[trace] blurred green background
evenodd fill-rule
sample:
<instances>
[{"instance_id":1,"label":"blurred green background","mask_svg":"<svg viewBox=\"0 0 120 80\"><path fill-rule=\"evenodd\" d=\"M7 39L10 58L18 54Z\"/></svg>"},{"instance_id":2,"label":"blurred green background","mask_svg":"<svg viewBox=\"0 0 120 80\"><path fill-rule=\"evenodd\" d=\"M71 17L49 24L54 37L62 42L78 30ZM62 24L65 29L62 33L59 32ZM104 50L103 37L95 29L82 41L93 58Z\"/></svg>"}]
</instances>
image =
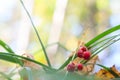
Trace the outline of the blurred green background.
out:
<instances>
[{"instance_id":1,"label":"blurred green background","mask_svg":"<svg viewBox=\"0 0 120 80\"><path fill-rule=\"evenodd\" d=\"M61 65L66 59L70 54L73 51L77 48L78 41L81 40L85 42L89 41L91 39L100 33L104 31L113 26L120 24L120 0L23 0L25 4L25 5L29 12L37 29L39 32L41 38L45 46L55 43L59 43L60 44L55 44L48 47L46 49L50 59L53 64L54 67L57 67ZM45 58L43 53L41 49L41 46L33 29L29 19L21 4L19 0L0 0L0 39L4 41L14 50L16 54L20 55L24 53L26 53L33 54L36 60L46 64ZM106 50L99 54L100 62L101 63L107 66L112 66L114 63L118 69L120 65L119 60L120 60L119 55L120 57L119 51L120 43L116 43L118 44L115 44L111 47L107 48ZM9 64L4 63L6 62L1 61L1 66L6 67L5 72L7 68L6 66ZM4 51L4 49L0 47L0 51ZM13 63L9 65L13 66Z\"/></svg>"}]
</instances>

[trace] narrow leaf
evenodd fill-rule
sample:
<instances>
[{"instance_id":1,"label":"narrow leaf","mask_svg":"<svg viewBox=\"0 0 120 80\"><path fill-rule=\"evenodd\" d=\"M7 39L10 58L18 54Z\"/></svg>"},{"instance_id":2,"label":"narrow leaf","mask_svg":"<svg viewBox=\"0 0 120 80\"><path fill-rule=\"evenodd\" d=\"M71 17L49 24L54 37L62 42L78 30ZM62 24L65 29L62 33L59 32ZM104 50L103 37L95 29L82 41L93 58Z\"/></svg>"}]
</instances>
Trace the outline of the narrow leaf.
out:
<instances>
[{"instance_id":1,"label":"narrow leaf","mask_svg":"<svg viewBox=\"0 0 120 80\"><path fill-rule=\"evenodd\" d=\"M6 43L1 40L0 41L0 45L6 50L10 53L13 53L14 55L14 52Z\"/></svg>"},{"instance_id":2,"label":"narrow leaf","mask_svg":"<svg viewBox=\"0 0 120 80\"><path fill-rule=\"evenodd\" d=\"M17 55L9 53L1 52L0 53L0 59L2 59L10 62L17 63L15 59L14 60L15 57L18 61L20 59L21 60L25 59L26 60L33 62L41 66L50 70L56 70L43 64L39 62L29 58ZM14 58L13 57L14 55ZM19 62L19 64L20 64L20 63Z\"/></svg>"},{"instance_id":3,"label":"narrow leaf","mask_svg":"<svg viewBox=\"0 0 120 80\"><path fill-rule=\"evenodd\" d=\"M61 70L62 69L69 64L69 63L72 59L72 57L69 57L63 64L63 66L62 64L58 70Z\"/></svg>"},{"instance_id":4,"label":"narrow leaf","mask_svg":"<svg viewBox=\"0 0 120 80\"><path fill-rule=\"evenodd\" d=\"M45 48L43 44L39 34L32 20L31 16L25 6L22 0L20 0L21 3L29 18L31 22L33 29L34 29L40 43L40 45L41 45L46 58L48 64L51 68L51 64L46 52Z\"/></svg>"},{"instance_id":5,"label":"narrow leaf","mask_svg":"<svg viewBox=\"0 0 120 80\"><path fill-rule=\"evenodd\" d=\"M6 53L0 52L0 59L10 62L18 64L22 66L23 64L21 61L21 59L14 57L16 56L9 55L9 53Z\"/></svg>"},{"instance_id":6,"label":"narrow leaf","mask_svg":"<svg viewBox=\"0 0 120 80\"><path fill-rule=\"evenodd\" d=\"M114 35L104 39L94 43L89 46L89 50L90 49L99 45L100 44L104 44L104 42L108 42L113 39L119 36L120 36L120 34L116 35Z\"/></svg>"},{"instance_id":7,"label":"narrow leaf","mask_svg":"<svg viewBox=\"0 0 120 80\"><path fill-rule=\"evenodd\" d=\"M114 27L109 29L109 30L106 31L100 34L91 40L87 43L84 45L88 47L89 46L100 39L106 36L107 35L111 34L111 33L116 31L119 30L120 30L120 25L118 25Z\"/></svg>"}]
</instances>

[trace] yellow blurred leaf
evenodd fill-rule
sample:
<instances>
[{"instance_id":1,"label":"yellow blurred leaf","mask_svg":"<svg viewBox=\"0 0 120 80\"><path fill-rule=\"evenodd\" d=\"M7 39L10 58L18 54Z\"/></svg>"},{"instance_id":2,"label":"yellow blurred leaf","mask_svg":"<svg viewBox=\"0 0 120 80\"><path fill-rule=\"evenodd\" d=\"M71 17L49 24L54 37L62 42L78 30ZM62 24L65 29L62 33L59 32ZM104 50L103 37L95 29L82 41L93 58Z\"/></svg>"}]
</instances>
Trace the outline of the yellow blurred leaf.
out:
<instances>
[{"instance_id":1,"label":"yellow blurred leaf","mask_svg":"<svg viewBox=\"0 0 120 80\"><path fill-rule=\"evenodd\" d=\"M111 73L108 71L104 69L99 70L96 74L96 76L102 78L102 80L109 80L115 78L115 76ZM115 73L120 76L120 72L115 68L115 65L113 65L110 69Z\"/></svg>"},{"instance_id":2,"label":"yellow blurred leaf","mask_svg":"<svg viewBox=\"0 0 120 80\"><path fill-rule=\"evenodd\" d=\"M35 60L44 64L47 64L45 56L43 52L41 51L38 52L34 54L34 58Z\"/></svg>"}]
</instances>

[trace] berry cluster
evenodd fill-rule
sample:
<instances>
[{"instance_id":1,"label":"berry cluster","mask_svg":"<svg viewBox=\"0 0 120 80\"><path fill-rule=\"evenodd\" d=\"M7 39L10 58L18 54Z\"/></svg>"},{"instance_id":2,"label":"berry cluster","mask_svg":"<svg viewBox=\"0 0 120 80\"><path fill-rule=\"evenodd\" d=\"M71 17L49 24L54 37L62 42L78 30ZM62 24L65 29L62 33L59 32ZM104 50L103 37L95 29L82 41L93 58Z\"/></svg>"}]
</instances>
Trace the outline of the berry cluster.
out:
<instances>
[{"instance_id":1,"label":"berry cluster","mask_svg":"<svg viewBox=\"0 0 120 80\"><path fill-rule=\"evenodd\" d=\"M82 46L82 48L81 46L77 52L77 57L84 58L86 60L88 60L89 59L91 54L88 49L84 46Z\"/></svg>"},{"instance_id":2,"label":"berry cluster","mask_svg":"<svg viewBox=\"0 0 120 80\"><path fill-rule=\"evenodd\" d=\"M91 54L89 50L84 46L80 47L76 54L78 56L76 57L83 58L84 60L88 60L90 58ZM83 64L80 63L76 65L72 62L73 63L68 64L67 69L67 71L71 72L75 72L73 71L77 70L81 71L83 68Z\"/></svg>"},{"instance_id":3,"label":"berry cluster","mask_svg":"<svg viewBox=\"0 0 120 80\"><path fill-rule=\"evenodd\" d=\"M81 64L75 65L74 63L70 63L69 65L68 63L67 70L67 71L71 72L75 72L73 71L77 70L81 71L83 69L83 65Z\"/></svg>"}]
</instances>

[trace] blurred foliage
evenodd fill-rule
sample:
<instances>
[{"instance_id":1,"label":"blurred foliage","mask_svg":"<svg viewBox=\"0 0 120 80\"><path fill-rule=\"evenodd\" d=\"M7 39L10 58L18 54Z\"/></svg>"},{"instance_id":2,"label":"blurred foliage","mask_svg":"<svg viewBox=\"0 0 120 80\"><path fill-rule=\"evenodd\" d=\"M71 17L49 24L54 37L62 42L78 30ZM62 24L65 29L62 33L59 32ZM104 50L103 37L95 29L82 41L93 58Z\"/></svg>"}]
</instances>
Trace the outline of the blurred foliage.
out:
<instances>
[{"instance_id":1,"label":"blurred foliage","mask_svg":"<svg viewBox=\"0 0 120 80\"><path fill-rule=\"evenodd\" d=\"M43 51L42 50L40 51L35 52L34 56L35 60L40 62L44 64L47 64Z\"/></svg>"},{"instance_id":2,"label":"blurred foliage","mask_svg":"<svg viewBox=\"0 0 120 80\"><path fill-rule=\"evenodd\" d=\"M49 0L51 1L47 0L35 0L34 5L33 13L38 16L44 21L51 21L52 19L53 14L55 6L55 4L56 0Z\"/></svg>"}]
</instances>

